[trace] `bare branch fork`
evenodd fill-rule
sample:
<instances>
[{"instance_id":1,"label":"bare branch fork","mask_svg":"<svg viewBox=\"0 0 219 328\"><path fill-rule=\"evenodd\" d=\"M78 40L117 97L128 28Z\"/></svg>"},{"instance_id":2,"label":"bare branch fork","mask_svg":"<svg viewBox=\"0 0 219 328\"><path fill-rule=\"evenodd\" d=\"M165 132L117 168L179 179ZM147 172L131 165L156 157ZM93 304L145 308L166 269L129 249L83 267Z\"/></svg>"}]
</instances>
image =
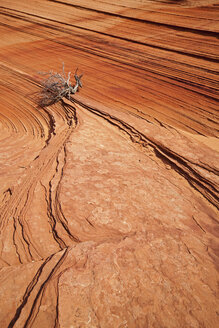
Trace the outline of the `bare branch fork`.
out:
<instances>
[{"instance_id":1,"label":"bare branch fork","mask_svg":"<svg viewBox=\"0 0 219 328\"><path fill-rule=\"evenodd\" d=\"M82 85L81 79L83 75L83 74L78 76L77 74L78 68L76 70L74 76L76 82L74 86L72 86L70 81L71 73L72 72L68 72L68 77L66 76L64 68L64 62L63 64L63 70L62 74L53 72L45 73L49 75L42 83L43 88L41 93L40 96L40 105L43 107L53 104L65 97L69 99L70 99L71 94L75 94L80 89L78 88L83 86Z\"/></svg>"}]
</instances>

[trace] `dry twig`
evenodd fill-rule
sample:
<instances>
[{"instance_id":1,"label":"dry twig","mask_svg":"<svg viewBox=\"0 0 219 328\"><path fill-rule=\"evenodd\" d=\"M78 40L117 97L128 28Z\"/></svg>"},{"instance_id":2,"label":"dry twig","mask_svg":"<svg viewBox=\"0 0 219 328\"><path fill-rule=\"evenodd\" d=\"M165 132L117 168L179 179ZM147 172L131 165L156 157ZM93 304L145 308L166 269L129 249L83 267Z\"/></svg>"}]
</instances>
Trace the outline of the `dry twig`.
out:
<instances>
[{"instance_id":1,"label":"dry twig","mask_svg":"<svg viewBox=\"0 0 219 328\"><path fill-rule=\"evenodd\" d=\"M43 88L40 95L40 106L44 107L50 105L51 105L57 102L66 96L69 100L71 94L75 94L80 89L78 88L83 86L82 85L81 79L83 75L77 75L77 70L79 69L76 69L74 76L76 83L73 87L71 84L70 79L71 72L68 73L68 77L67 78L64 69L64 63L63 65L63 70L62 74L53 72L45 73L44 74L49 76L42 82L42 84Z\"/></svg>"}]
</instances>

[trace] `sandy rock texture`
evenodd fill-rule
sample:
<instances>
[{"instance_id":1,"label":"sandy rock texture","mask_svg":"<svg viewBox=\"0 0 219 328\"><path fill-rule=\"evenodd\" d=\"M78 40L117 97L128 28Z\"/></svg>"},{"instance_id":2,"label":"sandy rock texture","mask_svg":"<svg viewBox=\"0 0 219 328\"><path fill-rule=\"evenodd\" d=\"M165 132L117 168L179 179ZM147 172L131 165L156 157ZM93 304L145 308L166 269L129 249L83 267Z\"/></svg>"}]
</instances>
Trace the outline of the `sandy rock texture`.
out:
<instances>
[{"instance_id":1,"label":"sandy rock texture","mask_svg":"<svg viewBox=\"0 0 219 328\"><path fill-rule=\"evenodd\" d=\"M0 23L0 296L0 327L83 328L215 328L219 326L218 286L218 222L219 194L218 55L219 1L109 0L96 1L80 0L46 1L5 0L1 2ZM83 73L83 88L74 96L42 109L37 102L43 76L37 72L61 71L63 61L67 71Z\"/></svg>"}]
</instances>

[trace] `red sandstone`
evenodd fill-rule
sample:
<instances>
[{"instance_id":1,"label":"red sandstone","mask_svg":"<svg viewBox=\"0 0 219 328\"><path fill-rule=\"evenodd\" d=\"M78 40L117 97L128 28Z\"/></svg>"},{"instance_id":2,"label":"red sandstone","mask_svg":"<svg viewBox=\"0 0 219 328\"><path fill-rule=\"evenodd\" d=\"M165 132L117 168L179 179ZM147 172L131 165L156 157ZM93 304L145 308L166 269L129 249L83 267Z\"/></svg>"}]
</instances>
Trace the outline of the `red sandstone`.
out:
<instances>
[{"instance_id":1,"label":"red sandstone","mask_svg":"<svg viewBox=\"0 0 219 328\"><path fill-rule=\"evenodd\" d=\"M92 1L82 0L46 1L6 0L2 3L0 19L0 75L0 251L0 327L56 327L147 328L218 327L218 189L219 182L218 103L218 43L216 36L218 29L218 1ZM39 71L61 71L63 62L72 75L77 66L84 73L82 90L71 99L43 108L38 107L37 98L41 88Z\"/></svg>"}]
</instances>

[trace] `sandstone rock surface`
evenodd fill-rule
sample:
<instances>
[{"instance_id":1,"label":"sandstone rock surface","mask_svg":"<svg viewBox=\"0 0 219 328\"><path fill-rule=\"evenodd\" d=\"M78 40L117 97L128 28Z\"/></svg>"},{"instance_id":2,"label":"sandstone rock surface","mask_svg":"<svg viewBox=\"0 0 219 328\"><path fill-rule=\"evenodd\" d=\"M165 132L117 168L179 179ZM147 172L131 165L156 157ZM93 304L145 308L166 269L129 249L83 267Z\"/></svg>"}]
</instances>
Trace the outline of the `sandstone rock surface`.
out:
<instances>
[{"instance_id":1,"label":"sandstone rock surface","mask_svg":"<svg viewBox=\"0 0 219 328\"><path fill-rule=\"evenodd\" d=\"M214 328L219 327L218 286L218 209L219 205L218 78L218 1L145 1L136 0L98 1L78 0L48 1L6 0L1 4L0 21L0 252L0 327L41 327L80 328L84 327L119 328L165 328L199 327ZM73 97L44 108L39 107L36 100L41 88L41 75L36 72L61 71L63 61L67 71L74 71L77 66L83 75L83 89Z\"/></svg>"}]
</instances>

